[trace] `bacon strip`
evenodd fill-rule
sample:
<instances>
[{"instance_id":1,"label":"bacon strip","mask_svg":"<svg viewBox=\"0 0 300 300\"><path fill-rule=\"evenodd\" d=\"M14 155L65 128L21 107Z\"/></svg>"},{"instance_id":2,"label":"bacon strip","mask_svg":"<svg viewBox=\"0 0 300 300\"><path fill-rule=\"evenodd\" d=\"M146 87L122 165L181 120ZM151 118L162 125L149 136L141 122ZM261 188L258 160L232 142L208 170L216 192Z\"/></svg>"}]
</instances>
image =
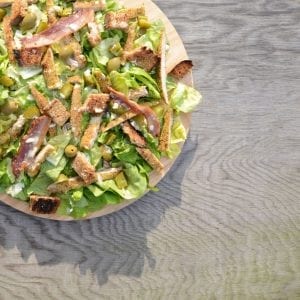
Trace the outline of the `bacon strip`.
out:
<instances>
[{"instance_id":1,"label":"bacon strip","mask_svg":"<svg viewBox=\"0 0 300 300\"><path fill-rule=\"evenodd\" d=\"M153 110L149 107L147 106L141 105L129 99L123 94L115 90L110 87L108 87L108 88L111 93L111 97L116 100L118 100L125 104L129 109L138 114L143 114L145 117L147 121L149 131L155 136L158 136L160 132L160 123L156 115Z\"/></svg>"},{"instance_id":2,"label":"bacon strip","mask_svg":"<svg viewBox=\"0 0 300 300\"><path fill-rule=\"evenodd\" d=\"M33 121L26 135L22 138L18 152L12 161L12 169L15 176L18 177L23 170L27 168L40 148L48 131L51 121L49 117L45 116L41 116Z\"/></svg>"},{"instance_id":3,"label":"bacon strip","mask_svg":"<svg viewBox=\"0 0 300 300\"><path fill-rule=\"evenodd\" d=\"M94 20L94 9L81 9L76 12L68 17L62 18L54 24L49 28L45 30L38 34L34 35L30 37L23 38L21 41L24 48L32 48L45 46L50 45L56 42L69 35L78 31L88 23Z\"/></svg>"}]
</instances>

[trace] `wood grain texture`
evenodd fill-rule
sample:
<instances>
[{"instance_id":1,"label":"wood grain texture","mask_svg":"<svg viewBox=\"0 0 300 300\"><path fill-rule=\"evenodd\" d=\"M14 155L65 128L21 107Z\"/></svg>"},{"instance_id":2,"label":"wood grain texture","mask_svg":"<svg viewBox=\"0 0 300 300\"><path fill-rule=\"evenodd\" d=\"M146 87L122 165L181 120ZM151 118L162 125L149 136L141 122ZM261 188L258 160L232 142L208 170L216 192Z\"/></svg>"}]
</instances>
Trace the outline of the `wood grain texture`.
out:
<instances>
[{"instance_id":1,"label":"wood grain texture","mask_svg":"<svg viewBox=\"0 0 300 300\"><path fill-rule=\"evenodd\" d=\"M252 299L300 299L300 293L300 95L300 1L252 0L213 0L209 1L185 0L155 1L168 16L178 30L195 65L194 76L196 87L200 88L205 100L193 115L190 136L181 156L171 171L159 185L160 193L150 193L141 200L117 213L90 221L63 223L33 218L0 204L0 299Z\"/></svg>"}]
</instances>

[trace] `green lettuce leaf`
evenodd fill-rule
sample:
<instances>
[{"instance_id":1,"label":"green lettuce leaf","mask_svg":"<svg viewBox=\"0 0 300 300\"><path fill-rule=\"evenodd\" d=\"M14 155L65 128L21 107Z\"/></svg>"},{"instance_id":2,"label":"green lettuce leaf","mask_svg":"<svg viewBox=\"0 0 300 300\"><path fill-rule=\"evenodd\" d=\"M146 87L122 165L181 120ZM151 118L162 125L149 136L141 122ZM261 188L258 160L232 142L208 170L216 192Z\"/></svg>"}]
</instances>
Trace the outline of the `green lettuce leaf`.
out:
<instances>
[{"instance_id":1,"label":"green lettuce leaf","mask_svg":"<svg viewBox=\"0 0 300 300\"><path fill-rule=\"evenodd\" d=\"M151 27L146 30L145 34L136 40L135 41L135 47L146 47L154 51L155 52L157 52L160 42L162 32L164 28L163 22L161 21L156 21L151 24Z\"/></svg>"},{"instance_id":2,"label":"green lettuce leaf","mask_svg":"<svg viewBox=\"0 0 300 300\"><path fill-rule=\"evenodd\" d=\"M175 89L172 91L170 99L171 104L174 110L178 112L182 112L187 113L193 111L200 102L201 102L202 98L201 94L196 90L193 88L186 85L182 83L178 83Z\"/></svg>"},{"instance_id":3,"label":"green lettuce leaf","mask_svg":"<svg viewBox=\"0 0 300 300\"><path fill-rule=\"evenodd\" d=\"M69 143L71 139L71 134L70 132L66 132L68 133L58 135L54 137L49 140L49 144L55 147L56 149L52 154L47 157L47 161L51 163L52 165L57 166L59 163L64 154L64 150Z\"/></svg>"},{"instance_id":4,"label":"green lettuce leaf","mask_svg":"<svg viewBox=\"0 0 300 300\"><path fill-rule=\"evenodd\" d=\"M144 194L147 189L148 185L148 181L146 175L140 172L138 166L130 164L125 164L125 168L123 170L126 176L127 182L128 182L128 186L126 189L122 189L118 188L114 180L108 180L101 182L97 183L97 184L102 190L107 191L111 191L116 193L122 197L123 199L127 199L127 200L136 198Z\"/></svg>"},{"instance_id":5,"label":"green lettuce leaf","mask_svg":"<svg viewBox=\"0 0 300 300\"><path fill-rule=\"evenodd\" d=\"M92 63L93 67L97 67L103 70L103 66L107 65L108 60L113 57L113 55L109 50L112 46L120 41L120 38L117 34L116 36L102 40L100 44L92 49L92 51L90 51L89 57L89 61Z\"/></svg>"}]
</instances>

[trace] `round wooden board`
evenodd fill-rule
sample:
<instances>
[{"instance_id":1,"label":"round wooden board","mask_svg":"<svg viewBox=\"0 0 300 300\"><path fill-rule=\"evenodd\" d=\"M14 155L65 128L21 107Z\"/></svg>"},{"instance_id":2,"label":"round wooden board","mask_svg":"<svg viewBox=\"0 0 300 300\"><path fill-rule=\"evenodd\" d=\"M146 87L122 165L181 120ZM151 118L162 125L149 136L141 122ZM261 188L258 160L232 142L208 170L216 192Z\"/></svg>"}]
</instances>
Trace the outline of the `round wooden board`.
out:
<instances>
[{"instance_id":1,"label":"round wooden board","mask_svg":"<svg viewBox=\"0 0 300 300\"><path fill-rule=\"evenodd\" d=\"M135 7L144 5L146 9L146 13L150 20L162 20L165 25L168 42L170 46L167 55L167 72L171 71L176 64L183 60L188 59L188 57L182 41L172 24L160 9L150 0L123 0L125 7ZM14 208L25 213L38 217L56 220L67 221L78 220L67 216L63 216L56 214L39 214L32 212L29 208L28 203L13 198L5 194L0 194L0 201L1 201ZM102 209L88 215L85 219L89 219L106 215L117 211L129 205L139 199L126 200L117 205L109 205ZM164 170L162 174L153 171L150 178L150 183L153 187L159 182L170 169L174 163L175 159L172 160L163 158L162 162L164 166ZM190 120L190 114L181 114L182 121L187 131L189 130ZM189 85L193 85L192 74L191 72L182 81Z\"/></svg>"}]
</instances>

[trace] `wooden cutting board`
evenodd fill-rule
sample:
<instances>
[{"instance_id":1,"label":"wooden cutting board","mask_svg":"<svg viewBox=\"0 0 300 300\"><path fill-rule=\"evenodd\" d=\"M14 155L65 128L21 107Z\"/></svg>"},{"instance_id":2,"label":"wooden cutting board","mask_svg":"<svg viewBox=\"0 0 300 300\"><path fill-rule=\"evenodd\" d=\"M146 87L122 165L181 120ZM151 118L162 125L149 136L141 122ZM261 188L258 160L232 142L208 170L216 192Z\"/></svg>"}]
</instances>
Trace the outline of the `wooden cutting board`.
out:
<instances>
[{"instance_id":1,"label":"wooden cutting board","mask_svg":"<svg viewBox=\"0 0 300 300\"><path fill-rule=\"evenodd\" d=\"M125 0L124 3L125 7L135 7L144 5L146 9L146 13L150 20L161 20L164 22L166 29L168 44L170 45L167 57L167 72L171 71L176 64L183 60L187 59L188 57L182 41L172 24L161 10L150 0ZM29 210L28 203L13 198L5 194L0 194L0 200L10 206L27 214L48 219L66 221L75 220L71 217L54 214L45 215L41 214L37 214ZM121 203L116 205L109 205L104 208L89 215L85 219L93 218L109 214L117 211L125 207L139 199L125 200ZM164 170L162 174L158 174L157 172L152 172L150 179L150 184L153 186L157 184L171 168L175 161L175 159L172 160L163 158L162 161L164 165ZM189 130L190 118L190 114L182 114L181 117L186 130ZM191 73L182 80L187 84L192 85L193 83Z\"/></svg>"}]
</instances>

